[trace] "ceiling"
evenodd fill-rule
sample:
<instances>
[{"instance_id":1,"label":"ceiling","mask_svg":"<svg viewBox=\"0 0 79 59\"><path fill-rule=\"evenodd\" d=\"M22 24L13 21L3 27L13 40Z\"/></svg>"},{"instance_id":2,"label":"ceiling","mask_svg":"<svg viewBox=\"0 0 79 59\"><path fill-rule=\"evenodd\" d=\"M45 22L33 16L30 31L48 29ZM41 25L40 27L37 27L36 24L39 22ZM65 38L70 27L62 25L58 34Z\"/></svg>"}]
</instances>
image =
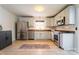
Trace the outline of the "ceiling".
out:
<instances>
[{"instance_id":1,"label":"ceiling","mask_svg":"<svg viewBox=\"0 0 79 59\"><path fill-rule=\"evenodd\" d=\"M43 7L44 10L41 12L39 12L35 11L34 7L35 9L35 6L39 6L36 4L2 4L1 6L13 13L19 16L53 16L57 13L68 4L38 4Z\"/></svg>"}]
</instances>

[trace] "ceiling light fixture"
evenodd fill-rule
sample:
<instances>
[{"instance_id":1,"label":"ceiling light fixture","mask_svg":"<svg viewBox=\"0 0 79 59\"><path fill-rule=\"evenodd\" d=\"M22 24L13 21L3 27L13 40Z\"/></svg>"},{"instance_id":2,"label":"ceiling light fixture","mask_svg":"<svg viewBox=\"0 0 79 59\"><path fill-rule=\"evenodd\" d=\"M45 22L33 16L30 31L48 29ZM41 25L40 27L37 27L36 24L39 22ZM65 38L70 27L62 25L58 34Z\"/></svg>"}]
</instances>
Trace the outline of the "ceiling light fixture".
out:
<instances>
[{"instance_id":1,"label":"ceiling light fixture","mask_svg":"<svg viewBox=\"0 0 79 59\"><path fill-rule=\"evenodd\" d=\"M36 6L35 7L35 11L40 12L44 11L44 7L40 5Z\"/></svg>"}]
</instances>

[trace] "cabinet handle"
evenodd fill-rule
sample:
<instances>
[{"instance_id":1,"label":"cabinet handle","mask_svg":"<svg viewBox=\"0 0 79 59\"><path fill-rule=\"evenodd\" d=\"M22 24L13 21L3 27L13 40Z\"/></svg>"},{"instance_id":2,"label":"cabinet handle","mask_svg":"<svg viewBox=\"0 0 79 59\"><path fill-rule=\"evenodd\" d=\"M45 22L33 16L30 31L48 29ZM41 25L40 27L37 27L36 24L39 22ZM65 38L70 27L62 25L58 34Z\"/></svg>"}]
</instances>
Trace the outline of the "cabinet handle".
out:
<instances>
[{"instance_id":1,"label":"cabinet handle","mask_svg":"<svg viewBox=\"0 0 79 59\"><path fill-rule=\"evenodd\" d=\"M77 28L76 26L75 30L79 29Z\"/></svg>"}]
</instances>

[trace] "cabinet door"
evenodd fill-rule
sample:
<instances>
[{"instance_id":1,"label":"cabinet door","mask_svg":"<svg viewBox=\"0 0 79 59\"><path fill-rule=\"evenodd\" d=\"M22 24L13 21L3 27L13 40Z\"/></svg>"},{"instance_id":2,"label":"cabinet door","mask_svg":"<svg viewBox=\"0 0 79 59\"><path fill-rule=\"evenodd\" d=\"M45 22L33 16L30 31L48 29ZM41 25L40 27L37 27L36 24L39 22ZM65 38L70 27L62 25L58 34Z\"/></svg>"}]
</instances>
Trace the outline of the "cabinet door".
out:
<instances>
[{"instance_id":1,"label":"cabinet door","mask_svg":"<svg viewBox=\"0 0 79 59\"><path fill-rule=\"evenodd\" d=\"M34 31L31 31L31 39L34 39Z\"/></svg>"},{"instance_id":2,"label":"cabinet door","mask_svg":"<svg viewBox=\"0 0 79 59\"><path fill-rule=\"evenodd\" d=\"M75 8L74 6L70 6L69 9L69 24L75 24L76 15Z\"/></svg>"},{"instance_id":3,"label":"cabinet door","mask_svg":"<svg viewBox=\"0 0 79 59\"><path fill-rule=\"evenodd\" d=\"M41 31L35 31L34 34L34 39L36 40L37 39L41 39L40 32Z\"/></svg>"},{"instance_id":4,"label":"cabinet door","mask_svg":"<svg viewBox=\"0 0 79 59\"><path fill-rule=\"evenodd\" d=\"M45 39L46 35L46 33L41 31L40 34L40 39Z\"/></svg>"},{"instance_id":5,"label":"cabinet door","mask_svg":"<svg viewBox=\"0 0 79 59\"><path fill-rule=\"evenodd\" d=\"M40 33L40 38L43 39L51 39L51 35L50 31L43 31L41 32Z\"/></svg>"},{"instance_id":6,"label":"cabinet door","mask_svg":"<svg viewBox=\"0 0 79 59\"><path fill-rule=\"evenodd\" d=\"M34 31L29 31L28 34L28 38L30 39L34 39Z\"/></svg>"},{"instance_id":7,"label":"cabinet door","mask_svg":"<svg viewBox=\"0 0 79 59\"><path fill-rule=\"evenodd\" d=\"M51 32L49 31L35 31L34 37L36 38L34 39L51 39Z\"/></svg>"},{"instance_id":8,"label":"cabinet door","mask_svg":"<svg viewBox=\"0 0 79 59\"><path fill-rule=\"evenodd\" d=\"M60 34L60 46L65 50L73 50L73 33L64 33Z\"/></svg>"},{"instance_id":9,"label":"cabinet door","mask_svg":"<svg viewBox=\"0 0 79 59\"><path fill-rule=\"evenodd\" d=\"M63 36L63 44L64 50L73 50L73 33L64 33Z\"/></svg>"},{"instance_id":10,"label":"cabinet door","mask_svg":"<svg viewBox=\"0 0 79 59\"><path fill-rule=\"evenodd\" d=\"M67 7L64 11L65 17L66 21L65 19L66 23L67 24L75 24L75 15L76 17L75 12L75 7L74 6L71 6Z\"/></svg>"},{"instance_id":11,"label":"cabinet door","mask_svg":"<svg viewBox=\"0 0 79 59\"><path fill-rule=\"evenodd\" d=\"M7 31L5 32L5 36L6 46L7 46L11 44L12 44L12 35L11 31Z\"/></svg>"},{"instance_id":12,"label":"cabinet door","mask_svg":"<svg viewBox=\"0 0 79 59\"><path fill-rule=\"evenodd\" d=\"M61 32L59 41L60 47L64 49L63 46L63 34Z\"/></svg>"},{"instance_id":13,"label":"cabinet door","mask_svg":"<svg viewBox=\"0 0 79 59\"><path fill-rule=\"evenodd\" d=\"M2 49L6 47L5 36L5 32L0 32L0 49Z\"/></svg>"}]
</instances>

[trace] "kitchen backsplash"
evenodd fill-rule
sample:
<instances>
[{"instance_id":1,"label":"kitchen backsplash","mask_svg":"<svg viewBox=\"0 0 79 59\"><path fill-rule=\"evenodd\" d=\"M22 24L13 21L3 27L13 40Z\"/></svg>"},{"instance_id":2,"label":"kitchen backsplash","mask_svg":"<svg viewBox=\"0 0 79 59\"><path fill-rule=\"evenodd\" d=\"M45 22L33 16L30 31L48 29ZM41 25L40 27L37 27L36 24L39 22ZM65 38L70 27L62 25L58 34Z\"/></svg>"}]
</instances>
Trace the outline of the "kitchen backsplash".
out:
<instances>
[{"instance_id":1,"label":"kitchen backsplash","mask_svg":"<svg viewBox=\"0 0 79 59\"><path fill-rule=\"evenodd\" d=\"M73 25L66 25L64 26L60 26L56 27L57 31L59 29L60 30L64 29L65 30L75 30L75 26Z\"/></svg>"}]
</instances>

